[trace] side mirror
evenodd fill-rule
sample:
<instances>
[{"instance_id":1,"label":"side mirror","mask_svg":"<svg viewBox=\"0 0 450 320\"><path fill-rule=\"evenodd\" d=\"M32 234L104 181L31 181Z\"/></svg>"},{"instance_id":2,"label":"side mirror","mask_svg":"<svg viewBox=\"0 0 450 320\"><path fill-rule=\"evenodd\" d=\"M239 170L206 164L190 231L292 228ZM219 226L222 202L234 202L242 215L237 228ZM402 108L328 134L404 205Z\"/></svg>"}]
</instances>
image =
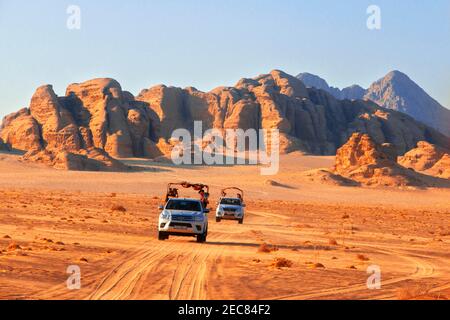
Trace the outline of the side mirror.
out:
<instances>
[{"instance_id":1,"label":"side mirror","mask_svg":"<svg viewBox=\"0 0 450 320\"><path fill-rule=\"evenodd\" d=\"M164 208L164 206L163 205L159 205L158 208L159 210L163 210Z\"/></svg>"},{"instance_id":2,"label":"side mirror","mask_svg":"<svg viewBox=\"0 0 450 320\"><path fill-rule=\"evenodd\" d=\"M210 209L204 209L204 213L208 214L209 212L210 214Z\"/></svg>"}]
</instances>

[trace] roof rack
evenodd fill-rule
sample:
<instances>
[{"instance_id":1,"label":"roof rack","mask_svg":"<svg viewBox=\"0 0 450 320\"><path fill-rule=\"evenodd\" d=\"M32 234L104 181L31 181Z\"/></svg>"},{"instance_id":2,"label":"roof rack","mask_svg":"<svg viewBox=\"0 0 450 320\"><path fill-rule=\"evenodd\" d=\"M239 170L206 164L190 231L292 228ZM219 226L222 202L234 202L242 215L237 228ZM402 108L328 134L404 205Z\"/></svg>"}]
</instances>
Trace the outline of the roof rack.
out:
<instances>
[{"instance_id":1,"label":"roof rack","mask_svg":"<svg viewBox=\"0 0 450 320\"><path fill-rule=\"evenodd\" d=\"M190 183L185 181L183 182L173 183L169 183L167 189L166 198L166 202L171 198L179 198L179 194L178 191L180 187L182 188L189 189L191 188L199 192L199 194L203 192L205 199L209 198L209 186L204 184L196 183Z\"/></svg>"},{"instance_id":2,"label":"roof rack","mask_svg":"<svg viewBox=\"0 0 450 320\"><path fill-rule=\"evenodd\" d=\"M227 191L237 191L237 196L241 198L242 201L244 198L244 191L242 189L235 187L229 187L227 188L222 189L221 193L222 197L226 197L227 195Z\"/></svg>"}]
</instances>

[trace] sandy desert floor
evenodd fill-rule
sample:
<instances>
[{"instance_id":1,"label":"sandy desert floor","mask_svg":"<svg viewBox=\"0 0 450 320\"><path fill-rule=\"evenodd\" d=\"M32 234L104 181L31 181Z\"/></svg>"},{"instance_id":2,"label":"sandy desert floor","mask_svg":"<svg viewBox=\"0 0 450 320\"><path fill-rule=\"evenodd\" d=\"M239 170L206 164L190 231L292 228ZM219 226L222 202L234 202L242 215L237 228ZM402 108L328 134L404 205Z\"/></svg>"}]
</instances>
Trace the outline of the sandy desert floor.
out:
<instances>
[{"instance_id":1,"label":"sandy desert floor","mask_svg":"<svg viewBox=\"0 0 450 320\"><path fill-rule=\"evenodd\" d=\"M129 173L104 173L64 172L19 162L16 155L0 154L0 299L417 299L448 299L450 295L450 189L409 190L343 187L308 181L303 172L311 169L331 166L334 158L293 155L283 156L280 173L273 177L262 177L257 166L213 167L178 167L137 159L126 159L127 164L142 167L144 171ZM180 180L209 183L212 189L212 198L216 199L222 187L236 185L246 190L247 216L243 226L231 221L216 224L211 213L208 242L198 245L193 238L175 238L162 242L156 239L157 208L165 191L166 183ZM82 285L81 290L67 290L67 268L70 264L81 267ZM381 267L382 285L381 290L369 290L366 285L368 267L374 265ZM275 263L288 259L291 267L277 267Z\"/></svg>"}]
</instances>

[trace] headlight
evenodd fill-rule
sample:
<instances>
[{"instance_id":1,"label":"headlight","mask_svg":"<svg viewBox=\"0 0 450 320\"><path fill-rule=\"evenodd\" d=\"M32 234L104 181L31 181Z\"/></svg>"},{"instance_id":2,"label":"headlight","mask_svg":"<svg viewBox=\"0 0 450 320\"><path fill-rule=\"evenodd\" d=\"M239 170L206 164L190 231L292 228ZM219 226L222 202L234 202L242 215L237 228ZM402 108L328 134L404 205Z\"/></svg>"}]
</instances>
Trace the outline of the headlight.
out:
<instances>
[{"instance_id":1,"label":"headlight","mask_svg":"<svg viewBox=\"0 0 450 320\"><path fill-rule=\"evenodd\" d=\"M165 211L164 210L161 214L161 218L165 220L170 220L171 218L171 214L169 212Z\"/></svg>"},{"instance_id":2,"label":"headlight","mask_svg":"<svg viewBox=\"0 0 450 320\"><path fill-rule=\"evenodd\" d=\"M204 221L204 216L202 215L196 215L194 219L196 221L200 222Z\"/></svg>"}]
</instances>

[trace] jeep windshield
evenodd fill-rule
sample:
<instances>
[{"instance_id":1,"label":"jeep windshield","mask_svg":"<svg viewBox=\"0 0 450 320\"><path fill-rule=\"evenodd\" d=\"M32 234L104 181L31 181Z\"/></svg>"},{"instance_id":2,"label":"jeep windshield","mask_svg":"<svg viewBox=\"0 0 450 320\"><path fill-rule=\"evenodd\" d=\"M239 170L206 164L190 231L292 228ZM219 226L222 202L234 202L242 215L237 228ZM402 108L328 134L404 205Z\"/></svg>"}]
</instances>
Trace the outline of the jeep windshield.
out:
<instances>
[{"instance_id":1,"label":"jeep windshield","mask_svg":"<svg viewBox=\"0 0 450 320\"><path fill-rule=\"evenodd\" d=\"M196 201L188 200L170 200L167 204L166 206L166 210L184 211L188 211L201 212L202 210L200 202Z\"/></svg>"},{"instance_id":2,"label":"jeep windshield","mask_svg":"<svg viewBox=\"0 0 450 320\"><path fill-rule=\"evenodd\" d=\"M221 200L220 204L223 205L231 205L240 206L241 204L241 200L239 199L225 198Z\"/></svg>"}]
</instances>

